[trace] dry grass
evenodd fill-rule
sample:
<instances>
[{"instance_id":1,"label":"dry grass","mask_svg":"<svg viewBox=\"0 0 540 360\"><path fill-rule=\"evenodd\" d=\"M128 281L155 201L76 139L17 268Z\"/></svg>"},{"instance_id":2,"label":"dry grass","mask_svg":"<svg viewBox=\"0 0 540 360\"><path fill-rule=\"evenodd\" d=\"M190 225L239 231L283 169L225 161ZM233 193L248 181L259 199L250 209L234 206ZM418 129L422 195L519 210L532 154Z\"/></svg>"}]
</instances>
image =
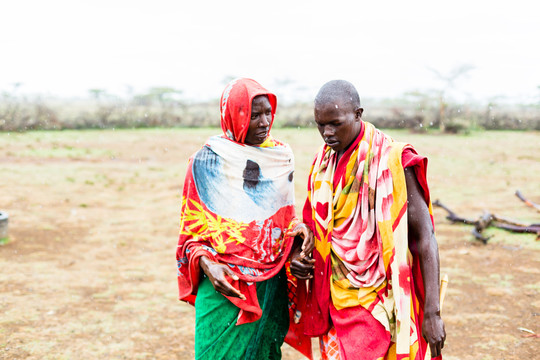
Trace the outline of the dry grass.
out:
<instances>
[{"instance_id":1,"label":"dry grass","mask_svg":"<svg viewBox=\"0 0 540 360\"><path fill-rule=\"evenodd\" d=\"M126 130L0 133L0 208L10 215L10 243L0 246L0 359L192 359L194 309L176 300L175 258L180 193L188 156L200 147L208 136L217 133L218 129L148 130ZM445 352L448 359L532 359L540 349L539 339L522 337L519 326L538 333L540 310L538 279L540 244L533 236L488 230L494 236L486 247L472 240L469 227L447 224L443 210L435 209L442 270L450 275L450 285L445 306L445 318L448 336ZM476 218L484 208L511 218L539 222L540 215L527 208L513 194L516 188L540 203L540 133L486 132L474 133L468 136L422 135L399 131L390 131L396 139L409 141L430 158L428 173L433 200L438 198L461 215ZM305 180L314 153L321 141L314 130L277 130L273 135L292 144L296 157L296 193L299 210L305 195ZM285 348L284 359L300 358L289 348Z\"/></svg>"}]
</instances>

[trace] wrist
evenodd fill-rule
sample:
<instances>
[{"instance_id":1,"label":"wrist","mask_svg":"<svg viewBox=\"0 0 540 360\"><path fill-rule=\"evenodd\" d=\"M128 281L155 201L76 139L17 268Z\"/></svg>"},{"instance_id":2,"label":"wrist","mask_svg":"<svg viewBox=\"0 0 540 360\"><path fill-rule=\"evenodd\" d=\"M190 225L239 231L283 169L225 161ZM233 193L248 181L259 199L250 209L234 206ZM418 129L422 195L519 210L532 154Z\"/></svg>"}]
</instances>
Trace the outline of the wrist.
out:
<instances>
[{"instance_id":1,"label":"wrist","mask_svg":"<svg viewBox=\"0 0 540 360\"><path fill-rule=\"evenodd\" d=\"M199 265L202 270L206 273L209 265L210 260L211 261L207 256L202 255L199 259Z\"/></svg>"}]
</instances>

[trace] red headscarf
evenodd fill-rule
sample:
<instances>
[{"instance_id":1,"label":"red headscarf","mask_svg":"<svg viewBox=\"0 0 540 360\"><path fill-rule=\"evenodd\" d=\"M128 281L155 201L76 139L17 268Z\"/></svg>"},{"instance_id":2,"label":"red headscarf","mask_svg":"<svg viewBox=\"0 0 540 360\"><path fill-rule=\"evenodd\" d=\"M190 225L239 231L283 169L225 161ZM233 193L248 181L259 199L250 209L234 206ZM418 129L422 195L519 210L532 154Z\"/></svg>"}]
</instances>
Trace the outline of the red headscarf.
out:
<instances>
[{"instance_id":1,"label":"red headscarf","mask_svg":"<svg viewBox=\"0 0 540 360\"><path fill-rule=\"evenodd\" d=\"M221 124L222 130L228 138L236 142L244 143L251 119L251 111L252 101L256 96L265 95L268 97L272 110L272 121L270 124L270 129L273 122L277 104L277 99L275 95L267 90L254 80L247 78L240 78L232 81L228 84L223 93L220 102Z\"/></svg>"}]
</instances>

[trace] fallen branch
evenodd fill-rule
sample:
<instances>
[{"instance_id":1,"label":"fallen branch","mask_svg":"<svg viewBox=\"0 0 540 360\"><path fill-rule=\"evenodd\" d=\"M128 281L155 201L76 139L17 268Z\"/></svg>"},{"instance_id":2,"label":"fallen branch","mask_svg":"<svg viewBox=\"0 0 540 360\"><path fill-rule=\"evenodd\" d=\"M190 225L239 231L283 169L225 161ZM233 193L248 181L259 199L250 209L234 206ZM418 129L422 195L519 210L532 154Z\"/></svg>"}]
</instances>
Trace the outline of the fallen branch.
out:
<instances>
[{"instance_id":1,"label":"fallen branch","mask_svg":"<svg viewBox=\"0 0 540 360\"><path fill-rule=\"evenodd\" d=\"M437 199L433 203L434 206L438 206L442 208L448 212L447 219L453 222L461 222L465 224L472 225L473 225L477 222L474 220L472 220L460 217L451 210Z\"/></svg>"},{"instance_id":2,"label":"fallen branch","mask_svg":"<svg viewBox=\"0 0 540 360\"><path fill-rule=\"evenodd\" d=\"M536 234L540 237L540 225L536 224L534 224L527 226L520 226L505 224L503 223L493 222L493 226L498 228L512 232L521 233L527 233Z\"/></svg>"},{"instance_id":3,"label":"fallen branch","mask_svg":"<svg viewBox=\"0 0 540 360\"><path fill-rule=\"evenodd\" d=\"M437 199L432 205L440 207L447 211L448 215L445 217L453 223L462 223L470 225L474 225L474 229L472 231L472 235L478 240L487 245L487 241L493 236L486 237L482 235L483 230L490 226L517 233L531 233L537 235L537 240L540 240L540 224L532 224L528 225L509 219L505 218L486 212L477 220L473 220L465 218L459 216L453 211L443 204Z\"/></svg>"},{"instance_id":4,"label":"fallen branch","mask_svg":"<svg viewBox=\"0 0 540 360\"><path fill-rule=\"evenodd\" d=\"M510 225L514 225L520 227L524 227L529 226L523 223L519 222L515 220L497 216L493 214L493 220L498 222ZM531 224L530 226L536 226L540 226L540 224Z\"/></svg>"},{"instance_id":5,"label":"fallen branch","mask_svg":"<svg viewBox=\"0 0 540 360\"><path fill-rule=\"evenodd\" d=\"M492 214L492 218L494 222L494 226L506 230L514 232L523 233L535 233L540 235L540 223L530 224L529 225L522 223L518 222L514 220L501 217Z\"/></svg>"},{"instance_id":6,"label":"fallen branch","mask_svg":"<svg viewBox=\"0 0 540 360\"><path fill-rule=\"evenodd\" d=\"M481 234L475 227L472 231L472 235L478 240L484 243L485 244L487 244L487 242L493 235L486 237Z\"/></svg>"},{"instance_id":7,"label":"fallen branch","mask_svg":"<svg viewBox=\"0 0 540 360\"><path fill-rule=\"evenodd\" d=\"M535 209L539 212L540 212L540 205L536 204L529 200L524 197L522 193L518 190L516 190L515 195L527 205Z\"/></svg>"}]
</instances>

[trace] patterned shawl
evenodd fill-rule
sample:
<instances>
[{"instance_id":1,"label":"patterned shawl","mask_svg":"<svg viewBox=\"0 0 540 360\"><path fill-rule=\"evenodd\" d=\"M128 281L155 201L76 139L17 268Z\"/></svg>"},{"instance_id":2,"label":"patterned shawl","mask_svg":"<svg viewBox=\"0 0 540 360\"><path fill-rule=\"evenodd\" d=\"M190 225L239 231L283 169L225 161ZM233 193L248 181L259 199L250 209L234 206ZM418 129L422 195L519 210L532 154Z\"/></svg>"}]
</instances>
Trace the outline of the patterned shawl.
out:
<instances>
[{"instance_id":1,"label":"patterned shawl","mask_svg":"<svg viewBox=\"0 0 540 360\"><path fill-rule=\"evenodd\" d=\"M267 95L272 106L272 121L275 111L276 101L275 96L251 79L238 79L230 83L224 91L221 102L221 125L226 136L212 136L203 147L190 158L182 195L179 241L177 251L179 298L194 305L201 272L199 262L200 256L206 256L213 261L228 265L240 280L230 280L232 285L246 295L246 300L233 297L226 297L240 309L236 325L258 320L262 313L257 297L255 283L269 279L281 271L289 257L294 239L286 234L299 222L295 215L293 174L294 168L293 154L289 146L269 137L260 146L251 146L243 144L249 126L252 100L259 95ZM293 336L295 342L299 341L298 336Z\"/></svg>"},{"instance_id":2,"label":"patterned shawl","mask_svg":"<svg viewBox=\"0 0 540 360\"><path fill-rule=\"evenodd\" d=\"M370 124L363 122L363 132L338 161L335 152L325 145L315 158L308 181L308 197L304 211L304 220L314 232L315 240L314 258L316 259L314 280L308 301L308 335L317 336L325 334L331 326L329 312L330 300L337 310L361 306L384 326L391 335L392 346L398 359L405 358L415 359L420 347L426 348L419 328L421 324L423 300L423 285L417 259L413 259L408 247L407 214L407 192L401 156L404 149L413 149L410 145L396 142ZM337 330L346 333L351 329L338 329L339 322L333 321ZM431 206L426 186L425 193L431 215ZM420 180L422 187L426 181Z\"/></svg>"}]
</instances>

